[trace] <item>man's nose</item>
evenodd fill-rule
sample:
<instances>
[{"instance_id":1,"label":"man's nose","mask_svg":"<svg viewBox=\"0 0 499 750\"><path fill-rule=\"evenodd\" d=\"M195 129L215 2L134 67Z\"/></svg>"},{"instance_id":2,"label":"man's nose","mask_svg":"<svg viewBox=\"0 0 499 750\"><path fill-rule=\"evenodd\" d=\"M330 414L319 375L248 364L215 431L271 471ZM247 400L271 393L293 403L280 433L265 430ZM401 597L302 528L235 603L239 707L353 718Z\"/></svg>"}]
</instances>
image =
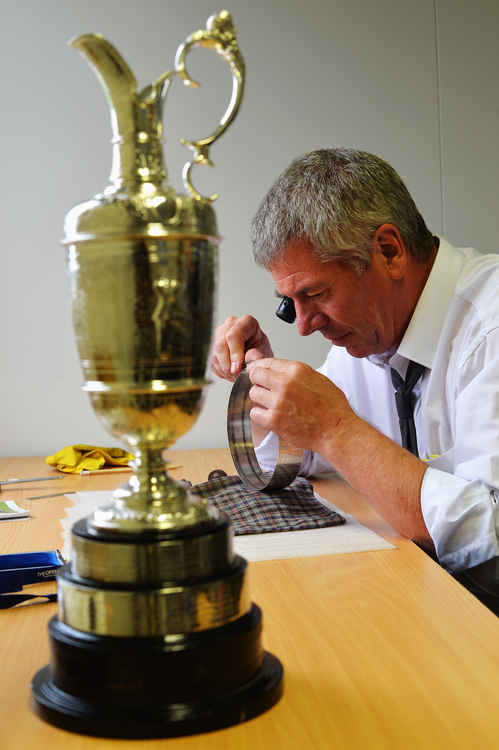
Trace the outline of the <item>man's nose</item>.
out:
<instances>
[{"instance_id":1,"label":"man's nose","mask_svg":"<svg viewBox=\"0 0 499 750\"><path fill-rule=\"evenodd\" d=\"M299 334L303 336L307 336L324 327L327 322L326 316L322 313L316 310L308 310L299 303L295 303L296 313L296 321Z\"/></svg>"}]
</instances>

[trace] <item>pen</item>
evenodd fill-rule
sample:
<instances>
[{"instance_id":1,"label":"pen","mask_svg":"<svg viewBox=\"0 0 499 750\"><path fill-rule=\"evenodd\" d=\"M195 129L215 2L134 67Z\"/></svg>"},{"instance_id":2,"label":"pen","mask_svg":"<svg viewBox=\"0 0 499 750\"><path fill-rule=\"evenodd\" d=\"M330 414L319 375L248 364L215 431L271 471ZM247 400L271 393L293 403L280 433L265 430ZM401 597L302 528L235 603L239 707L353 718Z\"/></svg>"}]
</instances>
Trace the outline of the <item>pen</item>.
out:
<instances>
[{"instance_id":1,"label":"pen","mask_svg":"<svg viewBox=\"0 0 499 750\"><path fill-rule=\"evenodd\" d=\"M119 467L106 469L88 470L82 470L78 473L83 476L90 475L95 475L107 473L132 472L132 467ZM170 470L175 469L182 468L181 465L166 465L166 469Z\"/></svg>"},{"instance_id":2,"label":"pen","mask_svg":"<svg viewBox=\"0 0 499 750\"><path fill-rule=\"evenodd\" d=\"M81 475L88 475L108 473L132 472L132 468L128 466L122 466L124 467L119 467L104 469L90 470L86 469L82 469L79 473Z\"/></svg>"},{"instance_id":3,"label":"pen","mask_svg":"<svg viewBox=\"0 0 499 750\"><path fill-rule=\"evenodd\" d=\"M18 594L2 593L0 596L0 609L4 609L9 608L26 601L34 599L44 599L48 602L52 602L57 601L57 594Z\"/></svg>"}]
</instances>

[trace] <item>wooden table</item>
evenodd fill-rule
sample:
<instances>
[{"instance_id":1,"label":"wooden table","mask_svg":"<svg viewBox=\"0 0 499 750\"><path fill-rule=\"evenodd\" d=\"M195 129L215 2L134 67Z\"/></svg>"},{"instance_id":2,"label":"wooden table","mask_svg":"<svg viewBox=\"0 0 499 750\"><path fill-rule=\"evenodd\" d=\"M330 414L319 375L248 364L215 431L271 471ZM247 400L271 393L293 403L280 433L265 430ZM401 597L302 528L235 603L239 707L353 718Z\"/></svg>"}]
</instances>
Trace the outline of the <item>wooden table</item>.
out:
<instances>
[{"instance_id":1,"label":"wooden table","mask_svg":"<svg viewBox=\"0 0 499 750\"><path fill-rule=\"evenodd\" d=\"M88 750L124 747L218 750L363 749L437 748L441 750L497 748L499 738L499 620L412 543L401 538L371 510L365 501L338 479L317 481L318 492L396 545L397 549L251 563L249 576L253 598L264 610L264 646L281 659L285 669L285 692L281 702L260 717L231 728L207 734L165 740L129 741L92 738L66 732L41 721L31 709L30 678L49 660L48 620L56 611L56 604L31 604L0 612L1 659L0 750ZM27 497L54 492L112 488L124 481L124 475L68 477L61 481L18 486L3 492L4 499L14 499L31 510L31 518L0 523L0 549L1 553L52 549L61 545L59 519L70 502L64 497L28 501ZM201 452L173 451L169 458L183 467L172 472L177 477L203 482L213 467L235 472L227 451L214 450ZM51 471L40 458L0 460L0 478L49 475ZM30 591L54 590L53 582L30 587Z\"/></svg>"}]
</instances>

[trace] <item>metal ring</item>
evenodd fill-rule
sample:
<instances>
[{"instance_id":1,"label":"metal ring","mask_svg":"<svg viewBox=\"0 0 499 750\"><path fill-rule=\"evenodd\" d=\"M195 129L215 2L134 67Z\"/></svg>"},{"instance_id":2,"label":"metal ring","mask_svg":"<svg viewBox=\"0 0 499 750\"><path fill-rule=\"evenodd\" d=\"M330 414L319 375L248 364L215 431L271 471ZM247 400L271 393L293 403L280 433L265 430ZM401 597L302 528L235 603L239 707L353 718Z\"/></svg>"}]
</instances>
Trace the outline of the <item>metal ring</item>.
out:
<instances>
[{"instance_id":1,"label":"metal ring","mask_svg":"<svg viewBox=\"0 0 499 750\"><path fill-rule=\"evenodd\" d=\"M252 385L247 371L243 370L234 382L229 399L227 418L227 428L229 447L236 470L243 483L253 489L261 490L274 489L282 489L291 483L298 474L302 459L302 452L293 449L286 445L279 438L279 449L276 463L273 471L264 471L260 466L255 451L252 435L250 413L253 403L249 397L249 391Z\"/></svg>"}]
</instances>

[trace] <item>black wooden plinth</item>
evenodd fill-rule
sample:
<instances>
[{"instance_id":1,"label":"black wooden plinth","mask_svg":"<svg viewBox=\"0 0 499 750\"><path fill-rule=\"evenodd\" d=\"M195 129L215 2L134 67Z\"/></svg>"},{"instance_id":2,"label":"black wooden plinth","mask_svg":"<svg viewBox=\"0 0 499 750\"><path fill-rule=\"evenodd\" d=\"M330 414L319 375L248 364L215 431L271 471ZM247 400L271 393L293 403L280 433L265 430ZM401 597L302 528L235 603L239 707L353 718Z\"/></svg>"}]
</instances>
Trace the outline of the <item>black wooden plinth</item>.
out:
<instances>
[{"instance_id":1,"label":"black wooden plinth","mask_svg":"<svg viewBox=\"0 0 499 750\"><path fill-rule=\"evenodd\" d=\"M279 660L261 648L261 611L254 604L249 612L231 624L205 631L166 638L131 638L96 636L78 631L53 618L49 625L52 656L50 664L35 675L32 686L35 707L40 716L49 722L70 731L96 736L122 738L153 738L186 735L223 728L253 718L273 706L282 695L283 670Z\"/></svg>"}]
</instances>

